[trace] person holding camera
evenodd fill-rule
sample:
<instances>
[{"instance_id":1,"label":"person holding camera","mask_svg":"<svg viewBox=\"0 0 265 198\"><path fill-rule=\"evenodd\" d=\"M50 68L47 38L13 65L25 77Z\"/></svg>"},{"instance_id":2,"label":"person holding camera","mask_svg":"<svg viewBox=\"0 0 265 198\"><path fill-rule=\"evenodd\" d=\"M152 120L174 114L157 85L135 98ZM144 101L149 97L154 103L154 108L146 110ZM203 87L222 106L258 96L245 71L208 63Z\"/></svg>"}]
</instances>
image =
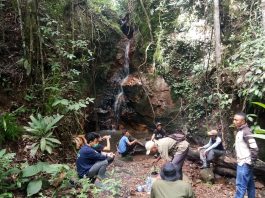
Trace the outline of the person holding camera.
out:
<instances>
[{"instance_id":1,"label":"person holding camera","mask_svg":"<svg viewBox=\"0 0 265 198\"><path fill-rule=\"evenodd\" d=\"M93 133L87 133L85 136L86 142L79 151L77 156L76 165L78 174L80 178L89 177L93 182L95 177L97 177L100 179L102 179L106 178L106 169L109 164L109 161L113 161L113 160L115 156L113 153L100 153L93 148L97 143L98 145L98 140L97 136Z\"/></svg>"}]
</instances>

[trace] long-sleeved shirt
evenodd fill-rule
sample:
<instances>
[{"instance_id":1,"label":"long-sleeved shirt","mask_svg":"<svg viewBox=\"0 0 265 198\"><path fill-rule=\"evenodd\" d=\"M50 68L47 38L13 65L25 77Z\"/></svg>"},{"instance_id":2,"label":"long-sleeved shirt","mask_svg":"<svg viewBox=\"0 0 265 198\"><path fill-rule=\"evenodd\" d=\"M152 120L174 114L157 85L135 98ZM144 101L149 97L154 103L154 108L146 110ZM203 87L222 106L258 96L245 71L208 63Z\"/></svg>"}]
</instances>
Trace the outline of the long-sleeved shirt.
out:
<instances>
[{"instance_id":1,"label":"long-sleeved shirt","mask_svg":"<svg viewBox=\"0 0 265 198\"><path fill-rule=\"evenodd\" d=\"M169 137L165 137L165 138L160 139L154 142L157 144L158 148L158 152L159 152L161 157L166 160L169 161L174 157L174 155L179 154L183 154L187 149L189 147L189 143L185 140L178 143L177 144L178 149L177 149L176 153L172 153L173 155L171 157L169 152L172 147L176 144L176 140L173 139Z\"/></svg>"},{"instance_id":2,"label":"long-sleeved shirt","mask_svg":"<svg viewBox=\"0 0 265 198\"><path fill-rule=\"evenodd\" d=\"M237 164L241 166L246 163L251 165L253 161L256 161L257 159L258 151L258 147L255 140L251 135L252 135L251 131L247 124L245 124L239 128L237 134L236 133L235 147L237 158Z\"/></svg>"},{"instance_id":3,"label":"long-sleeved shirt","mask_svg":"<svg viewBox=\"0 0 265 198\"><path fill-rule=\"evenodd\" d=\"M205 151L210 151L212 149L224 150L222 143L222 142L221 138L217 136L216 139L210 138L210 139L208 143L209 144L204 145L203 148L207 150Z\"/></svg>"},{"instance_id":4,"label":"long-sleeved shirt","mask_svg":"<svg viewBox=\"0 0 265 198\"><path fill-rule=\"evenodd\" d=\"M76 164L77 170L79 177L83 177L90 169L95 163L99 161L106 160L107 158L107 156L103 155L100 153L96 151L96 150L85 144L79 151L78 155L77 156Z\"/></svg>"}]
</instances>

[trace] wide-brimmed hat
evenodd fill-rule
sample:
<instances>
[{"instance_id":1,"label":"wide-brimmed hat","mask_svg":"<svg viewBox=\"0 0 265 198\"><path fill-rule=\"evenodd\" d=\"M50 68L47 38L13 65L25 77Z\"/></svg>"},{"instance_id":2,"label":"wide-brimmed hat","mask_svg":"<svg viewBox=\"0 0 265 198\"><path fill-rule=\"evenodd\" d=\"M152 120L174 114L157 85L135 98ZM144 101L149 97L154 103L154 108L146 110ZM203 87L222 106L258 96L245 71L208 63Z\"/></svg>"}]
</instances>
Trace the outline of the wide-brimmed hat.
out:
<instances>
[{"instance_id":1,"label":"wide-brimmed hat","mask_svg":"<svg viewBox=\"0 0 265 198\"><path fill-rule=\"evenodd\" d=\"M163 124L161 122L157 122L156 125L157 128L160 124L161 125Z\"/></svg>"},{"instance_id":2,"label":"wide-brimmed hat","mask_svg":"<svg viewBox=\"0 0 265 198\"><path fill-rule=\"evenodd\" d=\"M161 170L160 175L163 180L171 181L175 181L179 179L180 177L180 175L176 169L176 167L170 162L167 163L163 166Z\"/></svg>"},{"instance_id":3,"label":"wide-brimmed hat","mask_svg":"<svg viewBox=\"0 0 265 198\"><path fill-rule=\"evenodd\" d=\"M145 147L147 151L146 150L146 155L149 155L151 150L154 145L155 147L155 142L151 141L147 141L145 145Z\"/></svg>"},{"instance_id":4,"label":"wide-brimmed hat","mask_svg":"<svg viewBox=\"0 0 265 198\"><path fill-rule=\"evenodd\" d=\"M207 133L209 136L216 136L218 134L217 130L212 130Z\"/></svg>"}]
</instances>

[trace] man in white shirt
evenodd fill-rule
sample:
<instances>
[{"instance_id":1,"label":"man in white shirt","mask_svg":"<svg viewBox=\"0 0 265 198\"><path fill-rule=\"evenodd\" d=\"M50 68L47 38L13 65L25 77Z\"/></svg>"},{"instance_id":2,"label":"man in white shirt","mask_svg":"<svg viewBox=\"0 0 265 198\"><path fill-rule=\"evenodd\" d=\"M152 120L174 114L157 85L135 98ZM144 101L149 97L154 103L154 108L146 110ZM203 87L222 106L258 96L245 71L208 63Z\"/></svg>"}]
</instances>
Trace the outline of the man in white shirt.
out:
<instances>
[{"instance_id":1,"label":"man in white shirt","mask_svg":"<svg viewBox=\"0 0 265 198\"><path fill-rule=\"evenodd\" d=\"M244 196L247 190L247 192L248 198L255 198L255 185L253 177L253 165L254 165L256 160L257 160L258 151L258 147L255 140L251 135L252 135L251 131L246 122L246 114L245 114L241 112L236 114L235 114L233 122L236 128L237 128L237 132L235 142L235 147L237 158L237 168L236 187L236 191L235 198L244 198Z\"/></svg>"},{"instance_id":2,"label":"man in white shirt","mask_svg":"<svg viewBox=\"0 0 265 198\"><path fill-rule=\"evenodd\" d=\"M203 146L204 147L199 147L198 149L200 152L200 158L203 163L204 164L200 167L201 169L210 167L209 166L209 162L218 157L219 157L224 154L224 148L222 142L222 140L219 136L218 138L218 134L217 130L212 130L208 132L208 134L210 137L209 143Z\"/></svg>"}]
</instances>

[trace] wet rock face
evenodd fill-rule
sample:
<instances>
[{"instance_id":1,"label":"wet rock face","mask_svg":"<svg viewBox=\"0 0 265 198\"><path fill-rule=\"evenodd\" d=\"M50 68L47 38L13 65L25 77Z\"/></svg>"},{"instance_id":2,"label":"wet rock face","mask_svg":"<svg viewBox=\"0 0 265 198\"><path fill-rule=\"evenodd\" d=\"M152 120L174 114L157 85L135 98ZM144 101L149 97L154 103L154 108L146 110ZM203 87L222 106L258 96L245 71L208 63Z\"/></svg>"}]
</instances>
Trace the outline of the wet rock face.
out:
<instances>
[{"instance_id":1,"label":"wet rock face","mask_svg":"<svg viewBox=\"0 0 265 198\"><path fill-rule=\"evenodd\" d=\"M152 74L142 74L141 78L137 75L138 73L132 71L136 71L137 65L130 64L129 68L130 72L129 76L124 80L125 49L127 40L122 39L118 45L118 52L116 56L116 61L108 75L108 81L101 96L97 96L96 103L94 110L94 117L90 118L97 122L99 130L113 129L113 125L117 130L120 125L139 131L147 131L154 128L154 119L153 110L154 110L156 119L163 120L167 117L168 109L173 109L174 105L170 93L170 88L162 77L156 77ZM116 97L119 92L121 83L124 92L122 99L123 101L119 109L119 118L116 117L114 109ZM129 57L131 57L135 49L133 41L131 41L130 44ZM131 63L132 59L128 62ZM151 104L153 108L152 111Z\"/></svg>"},{"instance_id":2,"label":"wet rock face","mask_svg":"<svg viewBox=\"0 0 265 198\"><path fill-rule=\"evenodd\" d=\"M174 108L174 104L171 98L170 91L169 87L163 78L159 77L153 78L148 79L147 75L142 76L142 80L133 74L129 76L127 81L123 84L124 91L128 101L127 104L130 107L134 109L135 113L125 119L131 119L137 123L144 123L151 126L153 121L153 114L151 106L152 104L155 114L155 116L159 118L163 118L168 109ZM124 115L122 114L120 119L124 119ZM150 98L146 97L148 92L149 97ZM145 91L143 88L144 85Z\"/></svg>"}]
</instances>

